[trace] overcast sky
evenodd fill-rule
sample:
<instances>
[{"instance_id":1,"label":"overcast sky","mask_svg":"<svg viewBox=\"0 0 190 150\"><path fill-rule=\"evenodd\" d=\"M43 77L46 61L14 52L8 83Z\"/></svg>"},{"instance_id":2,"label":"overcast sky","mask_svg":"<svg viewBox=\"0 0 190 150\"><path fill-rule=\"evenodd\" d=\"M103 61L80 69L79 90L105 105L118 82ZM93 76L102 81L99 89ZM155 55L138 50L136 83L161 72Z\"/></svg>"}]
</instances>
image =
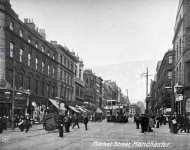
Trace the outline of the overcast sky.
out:
<instances>
[{"instance_id":1,"label":"overcast sky","mask_svg":"<svg viewBox=\"0 0 190 150\"><path fill-rule=\"evenodd\" d=\"M166 51L170 48L172 48L172 42L175 19L177 11L178 0L11 0L13 8L22 20L26 17L33 18L37 26L46 30L48 40L56 40L61 44L65 44L71 49L75 50L83 60L86 67L101 66L101 65L116 64L130 61L143 60L153 60L156 62L161 59Z\"/></svg>"}]
</instances>

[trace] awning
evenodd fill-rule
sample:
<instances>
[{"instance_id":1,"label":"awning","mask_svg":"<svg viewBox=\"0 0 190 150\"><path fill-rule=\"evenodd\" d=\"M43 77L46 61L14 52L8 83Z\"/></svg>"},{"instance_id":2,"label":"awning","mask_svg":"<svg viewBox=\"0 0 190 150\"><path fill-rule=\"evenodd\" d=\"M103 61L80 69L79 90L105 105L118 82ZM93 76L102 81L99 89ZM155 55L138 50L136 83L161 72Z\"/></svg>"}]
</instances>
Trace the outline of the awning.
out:
<instances>
[{"instance_id":1,"label":"awning","mask_svg":"<svg viewBox=\"0 0 190 150\"><path fill-rule=\"evenodd\" d=\"M99 107L96 109L96 113L103 113L103 112Z\"/></svg>"},{"instance_id":2,"label":"awning","mask_svg":"<svg viewBox=\"0 0 190 150\"><path fill-rule=\"evenodd\" d=\"M75 107L71 106L69 106L70 109L77 113L80 113Z\"/></svg>"},{"instance_id":3,"label":"awning","mask_svg":"<svg viewBox=\"0 0 190 150\"><path fill-rule=\"evenodd\" d=\"M85 110L80 107L76 108L83 112L87 112Z\"/></svg>"},{"instance_id":4,"label":"awning","mask_svg":"<svg viewBox=\"0 0 190 150\"><path fill-rule=\"evenodd\" d=\"M49 99L49 101L58 109L66 111L64 110L66 110L65 105L62 101L59 105L59 101L54 99Z\"/></svg>"}]
</instances>

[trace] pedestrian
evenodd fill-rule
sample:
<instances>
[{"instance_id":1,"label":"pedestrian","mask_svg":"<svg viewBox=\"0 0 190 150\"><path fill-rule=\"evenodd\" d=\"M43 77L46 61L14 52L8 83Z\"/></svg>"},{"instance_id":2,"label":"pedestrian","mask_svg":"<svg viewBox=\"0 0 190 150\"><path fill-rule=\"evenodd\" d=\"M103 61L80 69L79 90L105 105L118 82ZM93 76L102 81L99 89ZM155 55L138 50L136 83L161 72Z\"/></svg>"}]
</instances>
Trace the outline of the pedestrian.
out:
<instances>
[{"instance_id":1,"label":"pedestrian","mask_svg":"<svg viewBox=\"0 0 190 150\"><path fill-rule=\"evenodd\" d=\"M67 114L65 117L65 130L66 132L70 132L69 127L70 121L69 123L70 119L69 121L69 116Z\"/></svg>"},{"instance_id":2,"label":"pedestrian","mask_svg":"<svg viewBox=\"0 0 190 150\"><path fill-rule=\"evenodd\" d=\"M141 118L141 123L140 121L141 125L141 133L143 133L147 131L148 124L147 119L144 113L143 115L142 113Z\"/></svg>"},{"instance_id":3,"label":"pedestrian","mask_svg":"<svg viewBox=\"0 0 190 150\"><path fill-rule=\"evenodd\" d=\"M2 118L2 124L3 130L7 130L7 116L4 115Z\"/></svg>"},{"instance_id":4,"label":"pedestrian","mask_svg":"<svg viewBox=\"0 0 190 150\"><path fill-rule=\"evenodd\" d=\"M29 114L27 114L24 122L24 128L26 129L25 132L27 133L28 132L30 127L31 127L31 120Z\"/></svg>"},{"instance_id":5,"label":"pedestrian","mask_svg":"<svg viewBox=\"0 0 190 150\"><path fill-rule=\"evenodd\" d=\"M152 128L154 127L154 123L153 118L150 117L149 120L149 125L148 130L149 132L153 132Z\"/></svg>"},{"instance_id":6,"label":"pedestrian","mask_svg":"<svg viewBox=\"0 0 190 150\"><path fill-rule=\"evenodd\" d=\"M83 121L85 126L85 130L87 130L88 118L87 114L84 115L84 120Z\"/></svg>"},{"instance_id":7,"label":"pedestrian","mask_svg":"<svg viewBox=\"0 0 190 150\"><path fill-rule=\"evenodd\" d=\"M3 131L3 126L2 121L2 117L0 115L0 133L4 132Z\"/></svg>"},{"instance_id":8,"label":"pedestrian","mask_svg":"<svg viewBox=\"0 0 190 150\"><path fill-rule=\"evenodd\" d=\"M139 129L140 121L140 119L139 114L135 114L134 119L135 124L136 122L136 129Z\"/></svg>"},{"instance_id":9,"label":"pedestrian","mask_svg":"<svg viewBox=\"0 0 190 150\"><path fill-rule=\"evenodd\" d=\"M160 124L160 117L158 115L156 118L156 128L159 128Z\"/></svg>"},{"instance_id":10,"label":"pedestrian","mask_svg":"<svg viewBox=\"0 0 190 150\"><path fill-rule=\"evenodd\" d=\"M177 128L177 121L175 115L172 119L172 129L173 133L177 134L178 129Z\"/></svg>"},{"instance_id":11,"label":"pedestrian","mask_svg":"<svg viewBox=\"0 0 190 150\"><path fill-rule=\"evenodd\" d=\"M18 126L21 132L25 131L24 130L24 116L21 116L18 123Z\"/></svg>"},{"instance_id":12,"label":"pedestrian","mask_svg":"<svg viewBox=\"0 0 190 150\"><path fill-rule=\"evenodd\" d=\"M59 133L59 137L63 137L63 131L64 123L64 119L63 115L60 114L58 117L58 127Z\"/></svg>"},{"instance_id":13,"label":"pedestrian","mask_svg":"<svg viewBox=\"0 0 190 150\"><path fill-rule=\"evenodd\" d=\"M79 115L75 114L73 116L73 123L74 121L72 128L73 128L77 125L78 128L80 128L78 122L79 118L78 120L78 116Z\"/></svg>"}]
</instances>

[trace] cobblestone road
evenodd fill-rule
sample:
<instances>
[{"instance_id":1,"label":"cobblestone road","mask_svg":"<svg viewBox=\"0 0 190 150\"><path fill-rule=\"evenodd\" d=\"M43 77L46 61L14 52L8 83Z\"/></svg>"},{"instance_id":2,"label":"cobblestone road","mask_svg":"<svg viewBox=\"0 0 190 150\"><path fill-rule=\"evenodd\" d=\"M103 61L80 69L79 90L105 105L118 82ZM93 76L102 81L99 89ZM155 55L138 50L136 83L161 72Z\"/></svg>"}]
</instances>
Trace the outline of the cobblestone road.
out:
<instances>
[{"instance_id":1,"label":"cobblestone road","mask_svg":"<svg viewBox=\"0 0 190 150\"><path fill-rule=\"evenodd\" d=\"M80 123L80 129L74 129L69 133L65 133L63 138L58 138L58 132L47 132L42 130L42 126L34 126L28 133L20 132L17 128L14 132L9 130L0 135L0 150L52 150L100 150L105 149L105 150L109 149L118 150L128 149L141 150L148 149L153 150L151 149L162 150L190 150L190 134L180 133L176 135L169 133L168 126L163 126L158 129L154 129L154 133L140 133L140 130L135 129L135 125L132 123L121 124L117 123L97 122L95 123L90 122L89 125L89 130L87 131L84 130L84 125ZM161 147L164 143L166 147Z\"/></svg>"}]
</instances>

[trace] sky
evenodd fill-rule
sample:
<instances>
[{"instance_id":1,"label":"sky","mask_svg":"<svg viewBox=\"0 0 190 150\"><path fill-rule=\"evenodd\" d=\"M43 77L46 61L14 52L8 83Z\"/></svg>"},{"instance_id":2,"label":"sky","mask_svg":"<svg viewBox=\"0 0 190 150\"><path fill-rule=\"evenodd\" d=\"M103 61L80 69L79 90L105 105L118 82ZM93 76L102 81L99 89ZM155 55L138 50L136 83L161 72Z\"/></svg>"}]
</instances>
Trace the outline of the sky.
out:
<instances>
[{"instance_id":1,"label":"sky","mask_svg":"<svg viewBox=\"0 0 190 150\"><path fill-rule=\"evenodd\" d=\"M158 60L162 59L165 52L172 47L172 40L174 32L174 27L178 4L178 0L11 0L12 6L22 21L25 18L32 18L37 26L46 30L47 40L55 40L59 43L65 45L70 49L75 51L84 61L85 67L90 68L97 66L104 66L112 64L118 64L133 61L151 60L156 63L149 65L155 65Z\"/></svg>"}]
</instances>

